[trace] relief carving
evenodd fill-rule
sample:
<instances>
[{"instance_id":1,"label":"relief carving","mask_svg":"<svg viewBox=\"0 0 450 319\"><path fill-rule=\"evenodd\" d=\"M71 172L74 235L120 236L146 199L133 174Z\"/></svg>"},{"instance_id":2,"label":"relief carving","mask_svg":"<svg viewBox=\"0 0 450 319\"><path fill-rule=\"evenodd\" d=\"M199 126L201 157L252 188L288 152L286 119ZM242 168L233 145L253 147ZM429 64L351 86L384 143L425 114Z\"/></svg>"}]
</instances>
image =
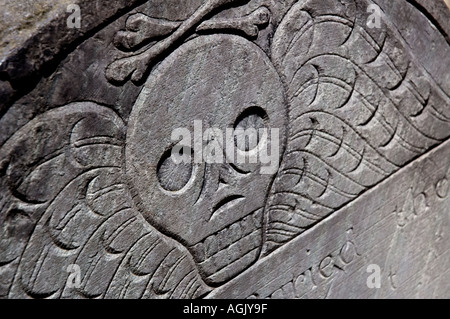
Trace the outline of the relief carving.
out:
<instances>
[{"instance_id":1,"label":"relief carving","mask_svg":"<svg viewBox=\"0 0 450 319\"><path fill-rule=\"evenodd\" d=\"M376 187L437 146L444 144L450 136L450 87L440 81L409 44L395 22L384 16L380 29L367 26L367 8L375 3L368 0L310 0L277 2L271 1L208 0L187 4L192 15L179 19L153 14L144 4L123 15L120 26L114 21L64 59L51 77L42 79L42 86L50 85L47 94L68 94L67 102L40 107L14 131L6 126L27 103L26 95L3 114L0 144L0 253L0 297L65 298L199 298L207 296L259 262L269 259L275 252ZM173 132L181 127L193 133L200 122L202 131L235 129L278 130L277 140L256 136L258 150L263 144L273 151L276 142L278 153L270 155L278 164L274 172L262 173L262 162L249 163L193 161L198 154L195 145L182 151L193 156L191 162L175 163ZM336 278L364 258L354 238L354 229L349 227L338 247L318 258L312 250L301 252L311 264L261 297L260 291L245 297L298 298L308 296L329 296ZM392 208L396 234L431 211L436 200L446 201L449 191L449 168L434 184L433 193L416 185ZM73 56L87 54L113 50L109 57L96 56L97 64L75 79L81 82L92 77L98 79L98 91L93 87L83 96L73 94L61 84L48 84L75 64ZM201 141L206 150L211 145L226 152L226 146L213 134ZM67 285L74 264L81 272L80 286ZM117 98L115 105L100 101L109 88ZM432 36L450 48L437 28ZM251 153L253 148L245 146L240 152ZM39 96L39 85L29 96Z\"/></svg>"}]
</instances>

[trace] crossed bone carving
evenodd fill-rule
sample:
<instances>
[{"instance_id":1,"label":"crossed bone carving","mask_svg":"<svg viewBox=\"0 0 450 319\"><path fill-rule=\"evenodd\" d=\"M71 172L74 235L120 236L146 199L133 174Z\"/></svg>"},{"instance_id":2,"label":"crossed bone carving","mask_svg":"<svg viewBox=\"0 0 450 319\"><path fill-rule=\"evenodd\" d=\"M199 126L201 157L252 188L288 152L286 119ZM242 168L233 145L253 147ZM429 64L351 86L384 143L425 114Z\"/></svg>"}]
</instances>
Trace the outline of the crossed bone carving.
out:
<instances>
[{"instance_id":1,"label":"crossed bone carving","mask_svg":"<svg viewBox=\"0 0 450 319\"><path fill-rule=\"evenodd\" d=\"M108 81L120 84L126 82L130 77L133 82L138 82L142 80L147 71L159 56L172 47L174 43L194 29L198 33L219 30L239 30L249 37L257 37L260 28L268 23L270 19L270 11L266 7L262 6L249 15L238 18L230 19L215 19L201 22L207 16L221 6L238 2L240 0L209 0L199 7L194 14L183 22L175 22L162 19L155 19L140 13L130 16L126 23L126 31L118 31L114 39L114 45L123 51L134 50L142 44L160 38L166 37L141 53L114 61L107 67L105 75Z\"/></svg>"}]
</instances>

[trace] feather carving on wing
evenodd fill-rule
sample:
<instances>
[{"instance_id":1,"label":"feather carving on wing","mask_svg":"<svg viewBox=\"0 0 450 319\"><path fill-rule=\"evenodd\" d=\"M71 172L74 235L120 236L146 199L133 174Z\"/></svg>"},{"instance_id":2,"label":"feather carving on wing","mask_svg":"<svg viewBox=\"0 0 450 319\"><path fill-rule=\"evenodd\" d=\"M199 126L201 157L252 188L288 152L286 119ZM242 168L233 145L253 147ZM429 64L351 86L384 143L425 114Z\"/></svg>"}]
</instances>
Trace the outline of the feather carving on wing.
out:
<instances>
[{"instance_id":1,"label":"feather carving on wing","mask_svg":"<svg viewBox=\"0 0 450 319\"><path fill-rule=\"evenodd\" d=\"M125 127L121 119L110 109L93 103L83 102L70 104L44 113L23 127L3 145L0 159L1 167L1 192L6 195L1 200L1 248L0 252L1 296L17 298L27 297L40 298L179 298L198 297L208 291L201 280L190 256L181 245L161 234L148 224L134 207L122 170L125 139ZM70 285L71 265L78 265L80 272L80 285L76 287Z\"/></svg>"},{"instance_id":2,"label":"feather carving on wing","mask_svg":"<svg viewBox=\"0 0 450 319\"><path fill-rule=\"evenodd\" d=\"M266 206L267 231L265 252L269 253L349 202L449 136L450 130L449 92L439 86L411 53L399 33L387 20L383 20L381 28L370 28L366 25L368 16L366 10L372 2L363 0L353 1L313 1L300 1L291 8L277 29L273 40L272 59L285 84L289 103L289 129L287 149Z\"/></svg>"}]
</instances>

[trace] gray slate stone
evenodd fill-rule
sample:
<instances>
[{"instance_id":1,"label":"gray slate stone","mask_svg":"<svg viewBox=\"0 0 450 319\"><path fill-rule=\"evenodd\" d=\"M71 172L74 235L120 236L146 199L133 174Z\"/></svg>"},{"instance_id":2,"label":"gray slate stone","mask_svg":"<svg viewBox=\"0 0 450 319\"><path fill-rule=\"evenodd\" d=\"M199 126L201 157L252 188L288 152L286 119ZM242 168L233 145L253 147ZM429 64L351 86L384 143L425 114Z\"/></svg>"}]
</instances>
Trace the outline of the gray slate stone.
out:
<instances>
[{"instance_id":1,"label":"gray slate stone","mask_svg":"<svg viewBox=\"0 0 450 319\"><path fill-rule=\"evenodd\" d=\"M0 298L257 298L449 298L450 144L450 12L442 1L296 0L80 1L81 17L81 28L69 29L67 2L40 1L32 4L8 2L2 17L0 59ZM201 121L203 129L258 128L279 129L277 170L262 174L262 163L174 163L170 156L174 143L171 133L179 127L194 131L195 121ZM372 29L368 23L374 3L380 7L380 26ZM372 290L369 283L373 267L380 268L381 286ZM225 148L215 136L204 141ZM265 138L256 136L260 149ZM251 152L248 144L241 150Z\"/></svg>"}]
</instances>

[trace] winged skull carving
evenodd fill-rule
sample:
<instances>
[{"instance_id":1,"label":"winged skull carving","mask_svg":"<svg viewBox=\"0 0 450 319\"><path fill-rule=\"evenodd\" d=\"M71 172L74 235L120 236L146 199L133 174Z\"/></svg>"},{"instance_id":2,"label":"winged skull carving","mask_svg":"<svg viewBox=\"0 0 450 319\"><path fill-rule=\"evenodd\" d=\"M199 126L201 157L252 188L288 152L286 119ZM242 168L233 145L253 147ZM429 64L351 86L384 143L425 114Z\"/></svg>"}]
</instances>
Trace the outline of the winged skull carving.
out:
<instances>
[{"instance_id":1,"label":"winged skull carving","mask_svg":"<svg viewBox=\"0 0 450 319\"><path fill-rule=\"evenodd\" d=\"M109 64L105 72L106 78L117 86L127 81L145 82L127 124L109 108L90 102L73 103L41 114L23 127L1 147L0 163L1 213L0 269L7 295L12 297L57 298L198 298L242 272L258 260L311 227L450 135L450 99L448 90L440 86L415 58L393 25L386 21L382 29L367 29L365 9L372 1L297 1L280 21L273 21L270 6L261 6L251 14L231 19L212 18L217 11L243 2L229 0L206 0L185 22L156 19L137 12L128 18L125 30L117 32L113 42L119 49L132 54ZM281 130L281 166L275 175L258 175L258 164L241 167L225 164L175 164L170 160L171 132L179 126L192 128L192 120L202 120L207 127L228 128L242 124L275 127ZM269 56L252 41L270 23L276 25ZM67 287L68 266L78 264L82 272L81 285L75 288ZM36 147L33 140L45 141Z\"/></svg>"}]
</instances>

